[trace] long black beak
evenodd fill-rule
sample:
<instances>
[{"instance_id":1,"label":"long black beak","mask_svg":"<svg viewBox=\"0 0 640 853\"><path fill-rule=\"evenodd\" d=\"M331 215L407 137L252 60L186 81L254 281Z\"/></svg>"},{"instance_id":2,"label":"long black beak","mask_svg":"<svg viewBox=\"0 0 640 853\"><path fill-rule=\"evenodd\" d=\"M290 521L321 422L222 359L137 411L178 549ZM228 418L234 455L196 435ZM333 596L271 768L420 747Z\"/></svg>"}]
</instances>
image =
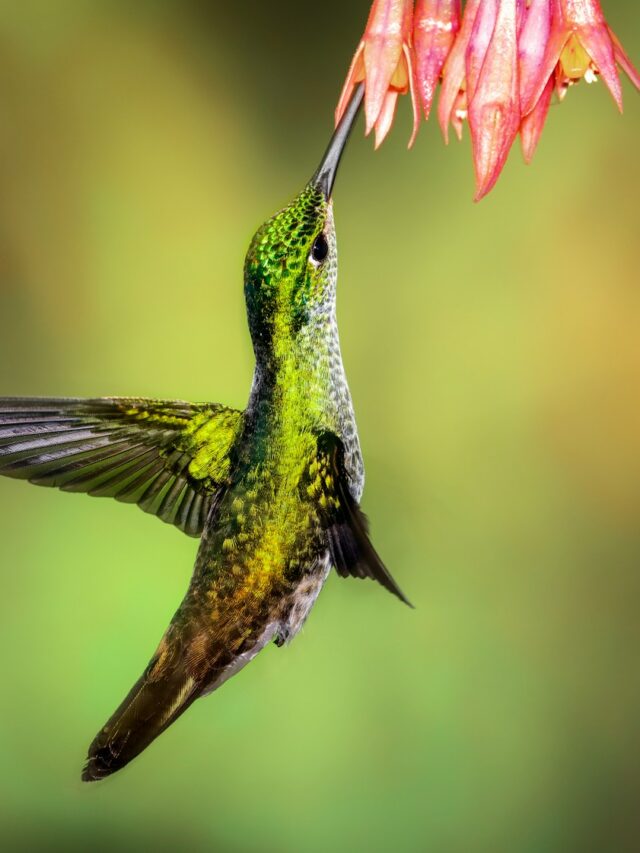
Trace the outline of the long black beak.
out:
<instances>
[{"instance_id":1,"label":"long black beak","mask_svg":"<svg viewBox=\"0 0 640 853\"><path fill-rule=\"evenodd\" d=\"M364 83L361 83L355 91L343 116L335 130L321 163L311 180L311 184L319 189L329 201L342 154L360 109L364 94Z\"/></svg>"}]
</instances>

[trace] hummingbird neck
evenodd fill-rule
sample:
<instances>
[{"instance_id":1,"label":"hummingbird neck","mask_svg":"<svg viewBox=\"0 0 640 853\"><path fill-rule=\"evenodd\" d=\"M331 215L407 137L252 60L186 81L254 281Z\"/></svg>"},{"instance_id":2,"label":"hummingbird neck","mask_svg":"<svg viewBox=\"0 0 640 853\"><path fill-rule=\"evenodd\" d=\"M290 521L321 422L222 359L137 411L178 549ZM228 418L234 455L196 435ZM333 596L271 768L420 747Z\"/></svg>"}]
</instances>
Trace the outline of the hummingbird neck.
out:
<instances>
[{"instance_id":1,"label":"hummingbird neck","mask_svg":"<svg viewBox=\"0 0 640 853\"><path fill-rule=\"evenodd\" d=\"M330 311L323 312L298 331L294 339L289 338L285 344L263 351L256 349L256 363L248 408L248 412L253 419L256 434L268 440L271 446L277 445L279 435L283 441L283 451L300 434L313 435L328 430L333 432L344 442L346 463L352 480L355 495L359 498L364 483L364 472L353 407L341 357L334 305Z\"/></svg>"},{"instance_id":2,"label":"hummingbird neck","mask_svg":"<svg viewBox=\"0 0 640 853\"><path fill-rule=\"evenodd\" d=\"M331 390L336 369L343 375L334 309L311 320L300 328L295 330L292 318L284 312L278 315L273 325L268 343L260 342L255 346L256 362L250 405L254 404L257 411L264 412L271 419L294 418L305 428L323 421L335 421L331 408ZM333 355L337 352L337 362Z\"/></svg>"}]
</instances>

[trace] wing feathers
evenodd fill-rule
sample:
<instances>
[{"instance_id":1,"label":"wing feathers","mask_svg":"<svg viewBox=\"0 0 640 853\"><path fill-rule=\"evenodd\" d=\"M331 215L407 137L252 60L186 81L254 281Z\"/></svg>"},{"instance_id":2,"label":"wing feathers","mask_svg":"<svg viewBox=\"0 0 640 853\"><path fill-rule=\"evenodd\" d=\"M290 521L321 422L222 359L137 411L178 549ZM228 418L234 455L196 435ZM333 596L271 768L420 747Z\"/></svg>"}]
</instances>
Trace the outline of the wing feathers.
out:
<instances>
[{"instance_id":1,"label":"wing feathers","mask_svg":"<svg viewBox=\"0 0 640 853\"><path fill-rule=\"evenodd\" d=\"M318 459L314 469L315 479L311 489L315 486L321 491L320 505L324 507L323 519L332 560L338 574L343 577L373 578L408 605L412 606L386 568L370 542L367 519L350 491L347 471L344 464L344 448L339 438L332 433L326 432L318 438Z\"/></svg>"},{"instance_id":2,"label":"wing feathers","mask_svg":"<svg viewBox=\"0 0 640 853\"><path fill-rule=\"evenodd\" d=\"M191 536L199 536L213 499L226 480L232 448L242 429L243 417L241 412L212 404L192 404L180 401L158 401L135 398L63 399L0 398L0 474L71 492L81 492L100 497L113 497L122 502L137 503L143 510L177 526ZM204 448L209 465L199 467L195 476L190 469L196 455Z\"/></svg>"}]
</instances>

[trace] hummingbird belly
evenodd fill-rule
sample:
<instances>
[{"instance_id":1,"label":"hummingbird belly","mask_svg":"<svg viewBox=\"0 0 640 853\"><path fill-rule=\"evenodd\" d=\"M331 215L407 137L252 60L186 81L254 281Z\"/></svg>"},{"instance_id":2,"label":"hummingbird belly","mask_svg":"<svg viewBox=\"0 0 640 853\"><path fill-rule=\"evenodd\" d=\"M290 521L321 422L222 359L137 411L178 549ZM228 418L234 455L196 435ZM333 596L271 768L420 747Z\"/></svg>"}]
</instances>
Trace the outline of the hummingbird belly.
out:
<instances>
[{"instance_id":1,"label":"hummingbird belly","mask_svg":"<svg viewBox=\"0 0 640 853\"><path fill-rule=\"evenodd\" d=\"M281 619L275 641L278 646L288 643L301 629L326 580L331 568L331 560L328 552L319 558L316 565L299 583L293 592L286 601L283 615Z\"/></svg>"},{"instance_id":2,"label":"hummingbird belly","mask_svg":"<svg viewBox=\"0 0 640 853\"><path fill-rule=\"evenodd\" d=\"M302 578L293 591L283 599L280 613L277 617L267 622L250 647L239 653L222 670L218 670L202 694L206 695L212 692L247 665L272 639L278 647L290 642L301 629L326 580L331 568L329 553L318 559L316 566Z\"/></svg>"},{"instance_id":3,"label":"hummingbird belly","mask_svg":"<svg viewBox=\"0 0 640 853\"><path fill-rule=\"evenodd\" d=\"M181 631L190 673L210 692L245 665L273 638L279 646L289 641L300 630L330 570L327 545L318 523L317 510L300 485L300 472L306 469L307 463L288 464L283 472L281 459L259 467L255 466L230 489L210 518L202 540L190 589L174 621Z\"/></svg>"}]
</instances>

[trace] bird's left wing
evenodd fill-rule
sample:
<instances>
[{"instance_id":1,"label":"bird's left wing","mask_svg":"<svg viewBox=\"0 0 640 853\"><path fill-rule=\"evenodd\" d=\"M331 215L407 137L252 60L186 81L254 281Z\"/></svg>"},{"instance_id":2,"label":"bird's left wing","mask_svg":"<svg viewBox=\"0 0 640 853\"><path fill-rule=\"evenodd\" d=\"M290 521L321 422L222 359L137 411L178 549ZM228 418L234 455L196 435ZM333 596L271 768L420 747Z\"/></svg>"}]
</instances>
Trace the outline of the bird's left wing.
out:
<instances>
[{"instance_id":1,"label":"bird's left wing","mask_svg":"<svg viewBox=\"0 0 640 853\"><path fill-rule=\"evenodd\" d=\"M387 569L371 543L368 533L368 521L350 490L348 475L344 461L344 447L339 437L327 431L318 436L316 456L309 470L309 480L306 486L307 494L315 500L320 508L320 522L326 533L332 562L339 575L344 577L373 578L407 605L412 606Z\"/></svg>"},{"instance_id":2,"label":"bird's left wing","mask_svg":"<svg viewBox=\"0 0 640 853\"><path fill-rule=\"evenodd\" d=\"M195 404L179 401L163 401L138 398L60 399L42 398L0 398L0 474L68 491L84 492L94 496L106 496L137 505L192 536L200 536L213 499L228 478L231 451L243 428L243 412L215 404Z\"/></svg>"}]
</instances>

